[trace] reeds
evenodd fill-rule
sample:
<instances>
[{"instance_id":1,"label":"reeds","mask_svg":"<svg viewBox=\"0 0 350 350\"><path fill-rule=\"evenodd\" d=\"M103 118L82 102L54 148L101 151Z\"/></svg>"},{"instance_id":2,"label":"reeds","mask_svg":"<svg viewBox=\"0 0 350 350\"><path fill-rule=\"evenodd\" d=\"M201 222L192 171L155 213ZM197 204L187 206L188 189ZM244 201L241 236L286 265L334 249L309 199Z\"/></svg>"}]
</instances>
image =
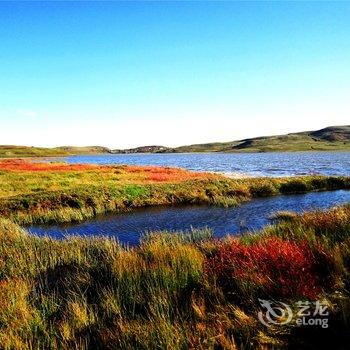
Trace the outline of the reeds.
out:
<instances>
[{"instance_id":1,"label":"reeds","mask_svg":"<svg viewBox=\"0 0 350 350\"><path fill-rule=\"evenodd\" d=\"M215 349L256 348L265 343L278 344L295 341L293 325L277 328L266 328L258 320L259 298L270 298L287 302L293 307L297 301L327 298L330 303L331 319L337 320L338 328L333 329L329 341L337 341L343 318L338 306L340 294L343 305L349 299L350 273L350 213L348 205L323 212L318 211L290 217L257 234L221 240L213 239L209 230L180 233L152 233L144 237L140 246L132 249L123 248L112 238L94 237L90 238L74 237L61 240L31 236L9 220L0 219L0 344L3 349L186 349ZM299 340L307 344L315 339L310 335L301 333ZM321 333L314 329L313 337L320 337Z\"/></svg>"}]
</instances>

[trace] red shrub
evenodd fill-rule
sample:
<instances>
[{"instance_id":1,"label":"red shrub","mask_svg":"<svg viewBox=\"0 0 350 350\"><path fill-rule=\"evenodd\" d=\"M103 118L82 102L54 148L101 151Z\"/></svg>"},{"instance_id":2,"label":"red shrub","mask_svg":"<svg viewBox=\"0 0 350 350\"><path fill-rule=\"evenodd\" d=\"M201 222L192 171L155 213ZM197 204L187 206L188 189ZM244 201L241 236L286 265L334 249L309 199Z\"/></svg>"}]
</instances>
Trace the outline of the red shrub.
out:
<instances>
[{"instance_id":1,"label":"red shrub","mask_svg":"<svg viewBox=\"0 0 350 350\"><path fill-rule=\"evenodd\" d=\"M179 182L194 179L207 179L218 178L220 175L201 172L193 172L178 168L159 167L153 166L133 166L127 165L123 167L126 172L131 173L137 173L141 175L145 175L145 180L152 182Z\"/></svg>"},{"instance_id":2,"label":"red shrub","mask_svg":"<svg viewBox=\"0 0 350 350\"><path fill-rule=\"evenodd\" d=\"M89 164L44 163L35 162L18 158L16 159L10 159L0 160L0 170L19 172L25 171L30 172L41 172L50 171L54 172L85 171L91 170L106 171L113 171L118 174L129 176L129 178L151 183L154 182L179 182L194 179L214 179L220 177L220 175L197 172L191 172L183 169L151 166L134 166L128 165L111 167L113 166L104 166Z\"/></svg>"},{"instance_id":3,"label":"red shrub","mask_svg":"<svg viewBox=\"0 0 350 350\"><path fill-rule=\"evenodd\" d=\"M172 177L167 174L159 173L151 173L148 178L150 181L161 182L172 180Z\"/></svg>"},{"instance_id":4,"label":"red shrub","mask_svg":"<svg viewBox=\"0 0 350 350\"><path fill-rule=\"evenodd\" d=\"M157 172L155 173L168 173L180 170L181 169L173 168L162 167L152 166L147 166L127 165L123 166L123 167L127 172L134 173Z\"/></svg>"},{"instance_id":5,"label":"red shrub","mask_svg":"<svg viewBox=\"0 0 350 350\"><path fill-rule=\"evenodd\" d=\"M21 159L12 159L8 160L4 160L0 161L0 170L19 171L78 171L93 170L97 170L108 169L108 167L89 164L76 164L54 163L46 163L32 162Z\"/></svg>"},{"instance_id":6,"label":"red shrub","mask_svg":"<svg viewBox=\"0 0 350 350\"><path fill-rule=\"evenodd\" d=\"M310 248L305 241L301 244L276 238L271 238L263 239L250 245L246 245L237 239L233 239L228 242L220 243L217 250L214 255L207 260L208 272L216 275L219 284L226 292L231 293L233 286L242 283L248 283L272 296L287 297L305 296L313 299L320 293L321 289L318 272L319 268L318 264Z\"/></svg>"}]
</instances>

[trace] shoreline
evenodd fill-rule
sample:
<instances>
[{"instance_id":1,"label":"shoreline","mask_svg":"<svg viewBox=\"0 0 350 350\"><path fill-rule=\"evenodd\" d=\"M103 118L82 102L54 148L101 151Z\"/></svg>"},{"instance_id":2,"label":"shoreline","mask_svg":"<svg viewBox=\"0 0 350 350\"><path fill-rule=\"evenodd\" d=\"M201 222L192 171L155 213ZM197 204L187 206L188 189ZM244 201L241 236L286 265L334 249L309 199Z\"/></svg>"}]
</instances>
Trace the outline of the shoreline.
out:
<instances>
[{"instance_id":1,"label":"shoreline","mask_svg":"<svg viewBox=\"0 0 350 350\"><path fill-rule=\"evenodd\" d=\"M164 152L160 153L154 152L142 152L120 153L112 153L108 152L104 153L77 153L58 155L43 155L41 156L25 155L6 157L0 155L0 160L13 159L42 159L49 158L47 159L56 158L63 158L73 156L90 156L109 155L113 156L136 155L164 155L198 154L211 154L209 155L218 154L261 154L290 153L328 153L350 153L350 147L349 149L329 150L287 150L283 151L279 150L273 151L236 151L232 152L212 151L208 151L174 152Z\"/></svg>"},{"instance_id":2,"label":"shoreline","mask_svg":"<svg viewBox=\"0 0 350 350\"><path fill-rule=\"evenodd\" d=\"M0 191L0 215L10 218L19 224L56 223L83 221L102 213L124 211L136 208L157 205L192 204L204 204L224 206L233 206L257 197L266 197L284 194L302 193L321 190L350 189L350 177L316 176L297 176L272 178L268 177L245 177L233 175L233 178L214 173L193 172L177 168L150 167L136 166L105 166L81 164L22 162L0 162L0 180L2 184Z\"/></svg>"}]
</instances>

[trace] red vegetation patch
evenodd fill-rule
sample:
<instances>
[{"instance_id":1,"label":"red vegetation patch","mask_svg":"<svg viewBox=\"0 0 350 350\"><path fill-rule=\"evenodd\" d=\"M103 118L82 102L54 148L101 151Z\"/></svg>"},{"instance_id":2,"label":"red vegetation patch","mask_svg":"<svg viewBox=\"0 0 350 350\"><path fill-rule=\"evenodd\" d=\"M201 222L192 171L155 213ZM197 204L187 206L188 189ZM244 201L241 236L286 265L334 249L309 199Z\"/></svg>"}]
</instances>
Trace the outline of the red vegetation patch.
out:
<instances>
[{"instance_id":1,"label":"red vegetation patch","mask_svg":"<svg viewBox=\"0 0 350 350\"><path fill-rule=\"evenodd\" d=\"M214 255L207 260L207 271L216 275L219 284L226 293L235 293L234 288L241 284L250 285L259 289L271 296L284 297L307 297L313 299L321 292L321 284L320 267L317 260L306 242L298 243L287 241L277 237L260 240L250 245L246 245L237 239L232 239L227 242L218 243L218 248Z\"/></svg>"},{"instance_id":2,"label":"red vegetation patch","mask_svg":"<svg viewBox=\"0 0 350 350\"><path fill-rule=\"evenodd\" d=\"M183 169L177 168L160 167L150 166L142 166L144 167L136 166L125 166L124 168L127 172L134 173L138 173L146 175L146 179L150 180L152 182L172 182L183 181L193 179L208 179L217 178L218 175L208 173L200 172L191 172Z\"/></svg>"},{"instance_id":3,"label":"red vegetation patch","mask_svg":"<svg viewBox=\"0 0 350 350\"><path fill-rule=\"evenodd\" d=\"M116 166L108 165L102 166L91 164L75 164L34 162L19 158L17 159L8 159L0 161L0 170L4 170L18 172L24 171L31 172L47 172L83 171L94 170L110 172L113 174L119 174L121 178L136 181L141 181L142 183L163 182L179 182L194 179L214 179L219 177L220 175L211 174L209 173L191 172L183 169L175 168L144 166L138 166L122 165Z\"/></svg>"},{"instance_id":4,"label":"red vegetation patch","mask_svg":"<svg viewBox=\"0 0 350 350\"><path fill-rule=\"evenodd\" d=\"M0 161L0 170L21 171L75 171L96 170L105 169L108 167L103 167L95 165L83 164L76 164L54 163L43 163L31 162L21 159L12 159Z\"/></svg>"}]
</instances>

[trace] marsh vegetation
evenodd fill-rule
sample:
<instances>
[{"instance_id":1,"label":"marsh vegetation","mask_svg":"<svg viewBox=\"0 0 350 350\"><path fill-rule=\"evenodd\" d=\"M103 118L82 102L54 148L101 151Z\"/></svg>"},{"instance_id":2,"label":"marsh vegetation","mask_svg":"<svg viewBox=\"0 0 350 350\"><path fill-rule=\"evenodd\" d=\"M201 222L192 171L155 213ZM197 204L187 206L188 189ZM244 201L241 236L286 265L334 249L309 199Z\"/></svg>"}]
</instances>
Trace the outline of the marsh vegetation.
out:
<instances>
[{"instance_id":1,"label":"marsh vegetation","mask_svg":"<svg viewBox=\"0 0 350 350\"><path fill-rule=\"evenodd\" d=\"M279 178L261 178L231 179L217 174L198 172L190 172L185 170L172 168L128 166L107 166L49 163L34 163L16 160L0 161L0 180L2 184L0 191L0 215L21 224L50 223L80 221L93 217L98 214L109 212L127 211L133 208L157 205L188 204L203 204L232 206L256 197L265 197L280 194L288 194L324 190L346 189L350 188L350 178L346 177L318 176L310 176Z\"/></svg>"},{"instance_id":2,"label":"marsh vegetation","mask_svg":"<svg viewBox=\"0 0 350 350\"><path fill-rule=\"evenodd\" d=\"M297 343L298 348L345 341L348 314L343 312L349 301L350 207L346 206L323 212L315 212L291 216L258 234L213 241L209 231L195 231L188 235L160 233L146 237L138 248L124 249L114 239L99 237L89 239L74 237L61 241L29 235L18 226L6 219L0 220L0 304L0 342L4 349L167 349L216 349L255 348L265 345ZM330 310L330 328L313 330L289 324L285 326L265 327L258 320L259 298L283 300L294 307L299 300L326 299Z\"/></svg>"},{"instance_id":3,"label":"marsh vegetation","mask_svg":"<svg viewBox=\"0 0 350 350\"><path fill-rule=\"evenodd\" d=\"M350 206L342 206L323 212L319 211L302 214L280 213L275 224L255 234L249 234L236 238L214 239L209 230L195 230L188 234L163 232L150 234L144 238L138 247L123 248L114 238L98 237L72 237L62 240L30 235L17 224L60 222L86 219L99 213L130 210L137 207L164 204L204 203L214 205L237 205L252 198L302 192L349 188L350 182L348 177L313 176L281 178L230 179L217 174L194 173L179 169L150 167L74 165L52 163L31 163L19 160L9 160L0 163L0 322L0 344L3 349L225 349L294 345L298 347L318 344L341 343L346 335L348 313L343 311L349 306ZM294 307L299 300L326 300L329 306L331 327L327 331L289 325L267 328L257 320L258 298L282 299Z\"/></svg>"}]
</instances>

